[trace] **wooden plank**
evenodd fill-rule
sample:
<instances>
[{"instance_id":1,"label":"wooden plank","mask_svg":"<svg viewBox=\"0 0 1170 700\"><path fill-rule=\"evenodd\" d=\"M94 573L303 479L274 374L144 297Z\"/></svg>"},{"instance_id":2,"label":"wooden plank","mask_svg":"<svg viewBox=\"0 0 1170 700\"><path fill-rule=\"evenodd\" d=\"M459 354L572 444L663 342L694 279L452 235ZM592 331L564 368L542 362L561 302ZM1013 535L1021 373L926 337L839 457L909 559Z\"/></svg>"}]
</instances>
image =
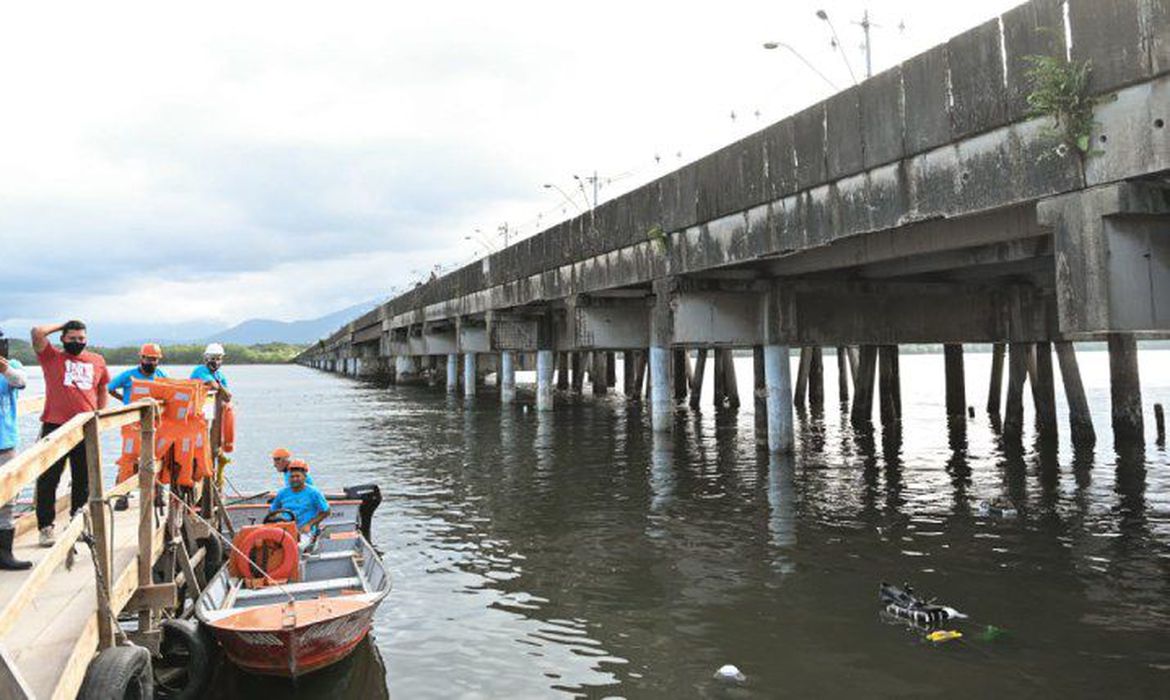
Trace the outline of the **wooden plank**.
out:
<instances>
[{"instance_id":1,"label":"wooden plank","mask_svg":"<svg viewBox=\"0 0 1170 700\"><path fill-rule=\"evenodd\" d=\"M28 604L43 588L52 574L64 561L83 531L85 519L79 512L69 523L59 536L56 543L44 558L37 562L14 595L7 600L0 614L0 636L6 635Z\"/></svg>"},{"instance_id":2,"label":"wooden plank","mask_svg":"<svg viewBox=\"0 0 1170 700\"><path fill-rule=\"evenodd\" d=\"M156 412L153 405L148 405L141 410L141 445L138 478L139 485L138 568L138 582L140 591L150 587L153 581L152 568L155 557L154 543L156 530L154 502L155 482L155 442L154 419ZM152 631L154 627L151 609L145 609L139 613L138 630L145 635Z\"/></svg>"},{"instance_id":3,"label":"wooden plank","mask_svg":"<svg viewBox=\"0 0 1170 700\"><path fill-rule=\"evenodd\" d=\"M6 503L14 499L25 486L37 478L55 462L83 440L83 427L92 420L92 414L79 414L48 436L39 440L26 450L18 454L0 469L0 503Z\"/></svg>"},{"instance_id":4,"label":"wooden plank","mask_svg":"<svg viewBox=\"0 0 1170 700\"><path fill-rule=\"evenodd\" d=\"M177 604L177 591L175 583L169 582L159 584L139 585L134 591L124 607L125 610L134 611L147 611L174 608Z\"/></svg>"},{"instance_id":5,"label":"wooden plank","mask_svg":"<svg viewBox=\"0 0 1170 700\"><path fill-rule=\"evenodd\" d=\"M102 464L101 457L99 423L92 420L84 426L88 474L89 498L88 502L91 533L94 543L96 569L101 572L101 576L95 576L95 583L97 594L99 649L109 648L114 642L113 626L110 618L109 599L112 574L111 555L111 546L102 479Z\"/></svg>"},{"instance_id":6,"label":"wooden plank","mask_svg":"<svg viewBox=\"0 0 1170 700\"><path fill-rule=\"evenodd\" d=\"M195 573L193 561L189 557L186 548L181 539L176 542L175 550L184 578L184 582L188 584L188 588L189 596L194 600L198 598L201 592L199 580Z\"/></svg>"}]
</instances>

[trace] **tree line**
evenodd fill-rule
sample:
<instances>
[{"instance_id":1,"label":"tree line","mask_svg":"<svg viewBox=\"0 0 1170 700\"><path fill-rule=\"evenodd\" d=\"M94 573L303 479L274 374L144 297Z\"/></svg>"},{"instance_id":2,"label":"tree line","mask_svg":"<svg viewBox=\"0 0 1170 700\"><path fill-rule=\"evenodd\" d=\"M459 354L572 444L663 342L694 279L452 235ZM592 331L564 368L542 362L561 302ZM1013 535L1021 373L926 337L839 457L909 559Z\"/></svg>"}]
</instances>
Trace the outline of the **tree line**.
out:
<instances>
[{"instance_id":1,"label":"tree line","mask_svg":"<svg viewBox=\"0 0 1170 700\"><path fill-rule=\"evenodd\" d=\"M290 363L306 346L284 343L264 343L251 345L225 344L226 359L229 364L279 364ZM171 344L162 346L164 355L163 365L199 364L203 361L204 344ZM101 355L109 365L138 365L139 346L125 346L112 348L92 347L86 349ZM36 358L29 342L10 338L10 356L26 365L36 365Z\"/></svg>"}]
</instances>

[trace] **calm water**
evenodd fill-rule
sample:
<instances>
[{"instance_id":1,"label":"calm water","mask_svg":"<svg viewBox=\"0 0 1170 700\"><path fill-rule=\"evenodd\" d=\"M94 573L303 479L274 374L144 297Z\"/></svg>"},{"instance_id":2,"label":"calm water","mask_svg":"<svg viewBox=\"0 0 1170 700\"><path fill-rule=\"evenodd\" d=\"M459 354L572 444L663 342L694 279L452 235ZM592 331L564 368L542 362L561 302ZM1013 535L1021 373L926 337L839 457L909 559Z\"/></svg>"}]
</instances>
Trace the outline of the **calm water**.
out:
<instances>
[{"instance_id":1,"label":"calm water","mask_svg":"<svg viewBox=\"0 0 1170 700\"><path fill-rule=\"evenodd\" d=\"M1057 452L1035 450L1029 430L1023 451L1002 450L981 409L967 424L966 438L948 434L942 402L942 355L903 355L901 362L904 414L901 435L855 436L838 411L833 363L826 365L826 416L799 421L796 458L769 458L754 449L750 358L737 361L744 406L739 412L681 412L672 437L653 437L647 413L621 396L560 399L553 415L536 414L530 387L521 387L520 404L502 411L491 388L472 401L447 397L440 388L383 388L298 367L229 367L238 405L240 436L230 479L244 493L275 485L265 453L280 444L307 458L319 483L378 482L385 498L373 528L396 585L378 615L373 642L343 667L303 682L296 690L222 670L215 695L253 698L269 690L290 697L512 698L568 696L759 698L814 695L987 697L993 695L1166 696L1170 667L1170 455L1153 445L1153 411L1146 410L1150 445L1143 454L1119 460L1110 443L1106 354L1085 352L1079 356L1101 443L1094 453L1073 455L1062 410L1062 441ZM952 626L967 633L962 641L934 647L916 631L881 619L875 591L880 580L905 581L972 616ZM1170 350L1141 352L1145 404L1170 403ZM967 355L968 404L984 405L989 355ZM1020 512L1014 520L982 516L978 503L1007 498ZM733 687L711 679L716 668L733 662L748 676ZM979 639L988 624L1008 631L993 642Z\"/></svg>"}]
</instances>

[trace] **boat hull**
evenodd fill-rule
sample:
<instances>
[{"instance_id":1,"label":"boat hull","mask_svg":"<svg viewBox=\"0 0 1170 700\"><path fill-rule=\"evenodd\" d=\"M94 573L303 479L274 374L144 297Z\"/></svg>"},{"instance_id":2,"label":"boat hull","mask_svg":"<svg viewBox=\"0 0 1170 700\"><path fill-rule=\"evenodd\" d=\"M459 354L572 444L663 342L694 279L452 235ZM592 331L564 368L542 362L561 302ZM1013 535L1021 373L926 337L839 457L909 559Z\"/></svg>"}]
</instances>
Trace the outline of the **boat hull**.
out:
<instances>
[{"instance_id":1,"label":"boat hull","mask_svg":"<svg viewBox=\"0 0 1170 700\"><path fill-rule=\"evenodd\" d=\"M216 621L209 625L229 659L244 670L259 674L286 677L296 677L316 671L343 660L368 635L377 603L355 597L350 598L297 601L290 612L290 604L276 604L244 610Z\"/></svg>"}]
</instances>

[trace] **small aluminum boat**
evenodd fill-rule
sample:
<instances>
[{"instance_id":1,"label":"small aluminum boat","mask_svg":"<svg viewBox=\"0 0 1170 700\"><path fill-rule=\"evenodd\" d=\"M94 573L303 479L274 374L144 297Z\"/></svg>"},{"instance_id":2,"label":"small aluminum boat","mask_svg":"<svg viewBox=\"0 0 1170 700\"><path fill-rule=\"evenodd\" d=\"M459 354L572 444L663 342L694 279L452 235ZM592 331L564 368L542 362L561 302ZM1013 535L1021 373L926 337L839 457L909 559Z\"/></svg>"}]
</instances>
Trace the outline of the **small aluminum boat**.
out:
<instances>
[{"instance_id":1,"label":"small aluminum boat","mask_svg":"<svg viewBox=\"0 0 1170 700\"><path fill-rule=\"evenodd\" d=\"M390 581L382 560L361 530L360 500L330 498L331 511L315 541L303 552L298 552L295 526L289 523L264 523L267 507L262 500L227 507L237 533L230 559L208 583L194 607L197 618L210 629L231 660L242 669L259 674L296 677L324 668L346 657L368 634L376 607L389 592Z\"/></svg>"}]
</instances>

